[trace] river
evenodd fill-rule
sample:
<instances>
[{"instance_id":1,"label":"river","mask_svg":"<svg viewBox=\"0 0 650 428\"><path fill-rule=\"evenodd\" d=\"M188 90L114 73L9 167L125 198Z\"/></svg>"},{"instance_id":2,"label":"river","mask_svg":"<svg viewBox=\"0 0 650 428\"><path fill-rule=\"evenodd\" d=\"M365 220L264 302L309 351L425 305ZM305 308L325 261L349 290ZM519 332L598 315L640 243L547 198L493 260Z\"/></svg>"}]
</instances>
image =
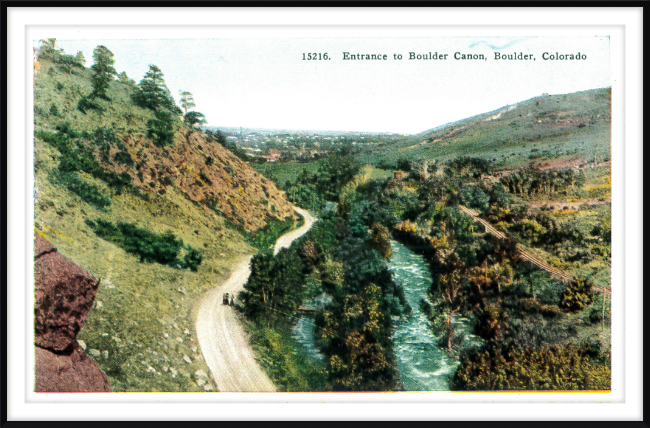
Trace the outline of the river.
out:
<instances>
[{"instance_id":1,"label":"river","mask_svg":"<svg viewBox=\"0 0 650 428\"><path fill-rule=\"evenodd\" d=\"M436 338L429 327L427 318L421 309L421 300L426 299L432 280L430 271L422 256L415 253L396 241L391 240L392 257L389 266L395 280L403 285L405 297L412 309L411 316L396 319L393 340L397 364L406 391L449 391L448 381L458 364L455 360L450 359L446 352L438 347ZM293 328L293 338L303 345L306 352L318 361L323 361L323 357L314 344L314 320L308 316L300 316ZM465 319L458 319L457 324L461 330L465 330Z\"/></svg>"},{"instance_id":2,"label":"river","mask_svg":"<svg viewBox=\"0 0 650 428\"><path fill-rule=\"evenodd\" d=\"M437 344L438 339L434 336L428 325L428 319L421 309L421 300L427 296L432 280L430 271L422 256L413 252L403 245L395 241L391 241L393 256L389 264L395 280L403 286L405 297L412 309L411 317L399 319L395 324L395 330L393 338L396 358L406 391L448 391L448 379L458 364L449 358L444 350L440 349Z\"/></svg>"}]
</instances>

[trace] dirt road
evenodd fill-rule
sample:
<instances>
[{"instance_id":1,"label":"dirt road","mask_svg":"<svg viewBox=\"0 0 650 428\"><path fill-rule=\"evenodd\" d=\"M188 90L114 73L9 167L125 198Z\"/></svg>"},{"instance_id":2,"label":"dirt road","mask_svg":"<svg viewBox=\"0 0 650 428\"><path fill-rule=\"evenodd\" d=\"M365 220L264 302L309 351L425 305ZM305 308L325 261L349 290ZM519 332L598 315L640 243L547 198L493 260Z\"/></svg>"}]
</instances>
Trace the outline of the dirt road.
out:
<instances>
[{"instance_id":1,"label":"dirt road","mask_svg":"<svg viewBox=\"0 0 650 428\"><path fill-rule=\"evenodd\" d=\"M240 260L230 276L224 283L218 285L202 297L199 303L196 326L197 338L203 355L219 390L223 392L276 392L275 386L257 362L247 336L242 326L238 321L237 314L234 308L221 303L223 293L235 294L242 290L251 272L250 267L251 255ZM287 247L295 240L307 232L316 220L307 212L298 208L293 208L305 218L305 222L303 226L280 237L276 243L274 253L278 252L280 248Z\"/></svg>"},{"instance_id":2,"label":"dirt road","mask_svg":"<svg viewBox=\"0 0 650 428\"><path fill-rule=\"evenodd\" d=\"M313 216L312 216L306 211L300 208L294 207L295 211L304 217L305 221L303 225L299 228L280 237L276 242L274 249L274 254L277 254L281 248L288 248L294 240L305 234L311 227L316 220Z\"/></svg>"}]
</instances>

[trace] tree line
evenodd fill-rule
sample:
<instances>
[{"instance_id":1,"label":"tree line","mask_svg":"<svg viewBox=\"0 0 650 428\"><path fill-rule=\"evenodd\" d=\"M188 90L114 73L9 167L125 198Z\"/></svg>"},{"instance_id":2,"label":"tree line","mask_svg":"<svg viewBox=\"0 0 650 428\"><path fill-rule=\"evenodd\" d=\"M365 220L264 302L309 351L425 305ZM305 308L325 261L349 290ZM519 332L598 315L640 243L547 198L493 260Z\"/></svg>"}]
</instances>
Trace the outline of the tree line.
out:
<instances>
[{"instance_id":1,"label":"tree line","mask_svg":"<svg viewBox=\"0 0 650 428\"><path fill-rule=\"evenodd\" d=\"M131 87L131 98L133 103L138 106L152 111L155 116L146 123L146 134L157 145L161 147L171 145L181 116L184 124L191 130L196 130L199 126L208 123L202 113L192 110L195 106L192 93L185 90L179 91L181 108L177 105L166 84L162 70L154 64L149 65L149 69L137 85L123 72L118 74L114 66L115 62L114 54L105 46L99 45L93 51L93 63L90 67L91 75L92 91L88 94L82 96L77 103L77 109L85 114L92 110L102 113L106 110L106 105L98 102L100 99L110 104L109 89L111 82L116 81ZM46 59L58 64L85 69L85 59L82 52L78 52L76 56L67 55L60 49L56 49L56 39L50 39L42 40L39 50L39 58Z\"/></svg>"}]
</instances>

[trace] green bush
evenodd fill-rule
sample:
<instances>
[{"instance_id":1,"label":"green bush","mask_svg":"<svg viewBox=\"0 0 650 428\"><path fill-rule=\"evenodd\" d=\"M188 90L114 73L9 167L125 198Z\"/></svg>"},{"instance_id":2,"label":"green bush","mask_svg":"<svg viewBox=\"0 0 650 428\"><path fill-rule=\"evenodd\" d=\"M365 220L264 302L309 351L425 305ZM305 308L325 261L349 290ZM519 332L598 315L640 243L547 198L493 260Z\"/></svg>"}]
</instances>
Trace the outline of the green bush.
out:
<instances>
[{"instance_id":1,"label":"green bush","mask_svg":"<svg viewBox=\"0 0 650 428\"><path fill-rule=\"evenodd\" d=\"M155 144L160 147L165 147L170 145L173 143L175 118L171 113L163 111L155 111L155 119L150 119L147 123L147 136L152 139Z\"/></svg>"},{"instance_id":2,"label":"green bush","mask_svg":"<svg viewBox=\"0 0 650 428\"><path fill-rule=\"evenodd\" d=\"M596 324L600 323L603 319L603 317L602 310L594 307L592 307L587 316L587 322L590 324Z\"/></svg>"},{"instance_id":3,"label":"green bush","mask_svg":"<svg viewBox=\"0 0 650 428\"><path fill-rule=\"evenodd\" d=\"M563 308L569 311L578 311L589 305L593 302L593 283L585 278L577 277L565 287L560 305Z\"/></svg>"},{"instance_id":4,"label":"green bush","mask_svg":"<svg viewBox=\"0 0 650 428\"><path fill-rule=\"evenodd\" d=\"M411 161L407 158L401 158L397 160L396 167L399 171L400 170L407 172L410 172L412 169Z\"/></svg>"},{"instance_id":5,"label":"green bush","mask_svg":"<svg viewBox=\"0 0 650 428\"><path fill-rule=\"evenodd\" d=\"M193 271L197 271L198 266L202 263L202 256L201 252L189 246L186 246L186 253L182 260L182 267Z\"/></svg>"},{"instance_id":6,"label":"green bush","mask_svg":"<svg viewBox=\"0 0 650 428\"><path fill-rule=\"evenodd\" d=\"M117 152L114 157L115 161L131 167L135 164L131 156L128 152Z\"/></svg>"},{"instance_id":7,"label":"green bush","mask_svg":"<svg viewBox=\"0 0 650 428\"><path fill-rule=\"evenodd\" d=\"M540 303L558 305L561 301L564 290L562 283L552 278L546 272L540 271L535 271L530 274L529 281L531 282L534 296Z\"/></svg>"},{"instance_id":8,"label":"green bush","mask_svg":"<svg viewBox=\"0 0 650 428\"><path fill-rule=\"evenodd\" d=\"M101 113L104 111L104 108L98 104L94 101L86 97L81 97L77 105L77 109L83 113L86 114L87 110L95 110Z\"/></svg>"},{"instance_id":9,"label":"green bush","mask_svg":"<svg viewBox=\"0 0 650 428\"><path fill-rule=\"evenodd\" d=\"M187 254L181 259L177 258L183 246L183 241L179 239L169 230L161 235L131 224L122 222L115 224L99 219L95 221L87 219L86 224L100 237L119 246L128 252L139 256L140 262L150 263L154 262L178 268L185 268L196 271L202 260L202 254L188 245L184 247Z\"/></svg>"},{"instance_id":10,"label":"green bush","mask_svg":"<svg viewBox=\"0 0 650 428\"><path fill-rule=\"evenodd\" d=\"M79 196L83 201L88 203L98 209L102 209L111 205L111 200L107 197L103 195L97 187L82 180L75 173L70 173L68 174L60 174L59 180L64 184L66 188Z\"/></svg>"},{"instance_id":11,"label":"green bush","mask_svg":"<svg viewBox=\"0 0 650 428\"><path fill-rule=\"evenodd\" d=\"M490 198L480 187L476 186L469 185L465 185L460 191L460 196L463 203L469 207L477 209L483 212L487 210L490 206Z\"/></svg>"},{"instance_id":12,"label":"green bush","mask_svg":"<svg viewBox=\"0 0 650 428\"><path fill-rule=\"evenodd\" d=\"M49 111L49 114L52 116L59 116L59 112L58 109L55 104L51 104Z\"/></svg>"}]
</instances>

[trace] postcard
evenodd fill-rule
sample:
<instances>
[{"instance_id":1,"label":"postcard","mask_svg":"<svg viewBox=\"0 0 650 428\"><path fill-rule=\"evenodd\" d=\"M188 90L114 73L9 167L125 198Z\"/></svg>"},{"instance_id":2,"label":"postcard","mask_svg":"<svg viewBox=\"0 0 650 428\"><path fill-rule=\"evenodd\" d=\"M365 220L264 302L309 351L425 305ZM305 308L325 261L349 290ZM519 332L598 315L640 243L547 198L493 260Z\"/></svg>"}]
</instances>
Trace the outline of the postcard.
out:
<instances>
[{"instance_id":1,"label":"postcard","mask_svg":"<svg viewBox=\"0 0 650 428\"><path fill-rule=\"evenodd\" d=\"M42 31L28 41L32 91L27 114L34 121L29 150L33 155L33 289L27 292L33 306L33 354L26 389L36 397L108 397L115 393L190 393L202 401L228 392L267 397L328 393L330 398L385 393L383 400L414 392L454 398L504 393L564 397L576 392L605 398L616 391L616 361L620 361L620 307L612 304L626 287L617 277L615 205L622 202L616 167L617 86L611 33L485 31L478 28L347 31L207 26L199 30L159 29L144 34L108 28L91 31Z\"/></svg>"}]
</instances>

